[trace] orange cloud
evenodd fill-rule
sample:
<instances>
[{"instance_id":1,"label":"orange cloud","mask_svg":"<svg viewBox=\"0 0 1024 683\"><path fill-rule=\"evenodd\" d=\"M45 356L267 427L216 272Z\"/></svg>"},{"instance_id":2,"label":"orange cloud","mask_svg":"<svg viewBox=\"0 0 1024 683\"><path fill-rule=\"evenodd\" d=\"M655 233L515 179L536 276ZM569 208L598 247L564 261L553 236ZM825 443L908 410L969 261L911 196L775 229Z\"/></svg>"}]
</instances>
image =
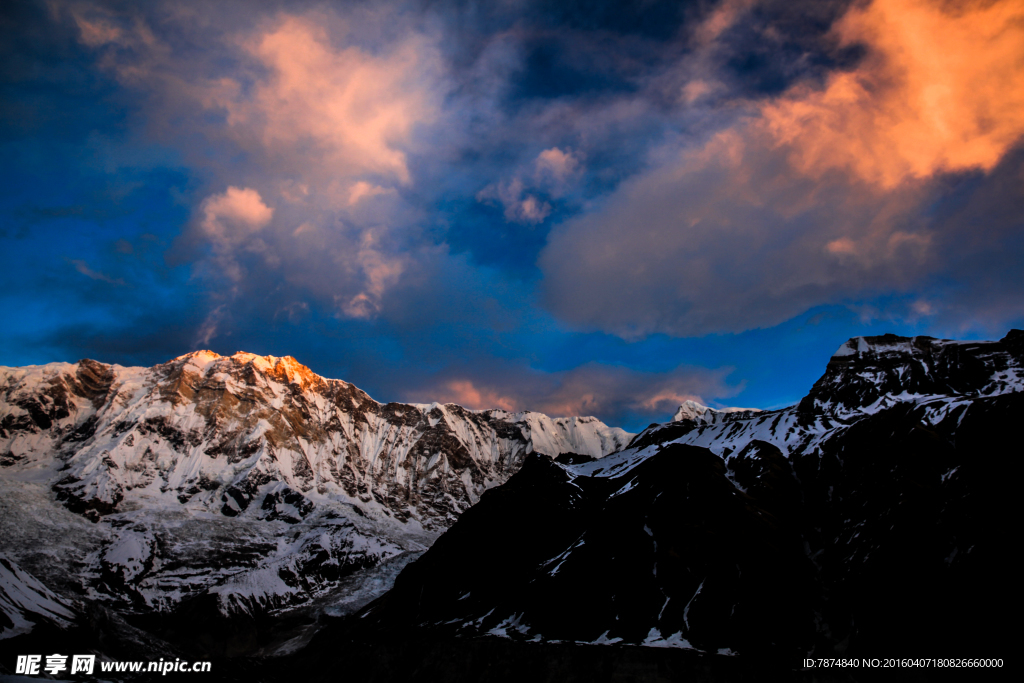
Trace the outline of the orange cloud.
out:
<instances>
[{"instance_id":1,"label":"orange cloud","mask_svg":"<svg viewBox=\"0 0 1024 683\"><path fill-rule=\"evenodd\" d=\"M203 227L209 234L227 238L231 227L247 231L256 230L266 225L273 217L273 209L266 205L257 191L250 188L241 189L231 185L223 194L209 196L203 203Z\"/></svg>"},{"instance_id":2,"label":"orange cloud","mask_svg":"<svg viewBox=\"0 0 1024 683\"><path fill-rule=\"evenodd\" d=\"M867 6L855 6L837 25L836 34L843 45L863 44L868 52L862 64L856 71L834 74L821 91L806 86L794 90L761 109L769 131L778 142L792 147L791 161L806 174L819 175L832 169L846 169L869 182L888 189L907 179L927 177L937 172L993 168L1009 147L1024 135L1024 2L1013 0L951 4L927 0L876 0Z\"/></svg>"},{"instance_id":3,"label":"orange cloud","mask_svg":"<svg viewBox=\"0 0 1024 683\"><path fill-rule=\"evenodd\" d=\"M852 255L858 251L853 241L849 238L844 237L830 242L826 245L826 249L829 253L836 254Z\"/></svg>"},{"instance_id":4,"label":"orange cloud","mask_svg":"<svg viewBox=\"0 0 1024 683\"><path fill-rule=\"evenodd\" d=\"M516 404L513 399L503 396L494 390L483 388L477 388L470 380L455 380L447 383L438 393L438 400L447 403L454 403L474 410L498 408L512 412L516 410Z\"/></svg>"},{"instance_id":5,"label":"orange cloud","mask_svg":"<svg viewBox=\"0 0 1024 683\"><path fill-rule=\"evenodd\" d=\"M144 21L96 9L71 9L82 43L101 51L100 63L126 84L155 92L154 104L176 125L196 107L226 113L229 134L241 145L273 164L277 175L296 176L295 185L328 193L338 188L338 205L346 205L350 183L365 174L402 183L411 182L405 150L411 143L415 126L437 120L445 89L439 52L429 38L410 29L383 51L370 51L358 46L358 18L345 19L327 11L295 15L283 13L257 31L227 37L224 47L241 52L238 68L221 76L200 58L179 51L156 37Z\"/></svg>"},{"instance_id":6,"label":"orange cloud","mask_svg":"<svg viewBox=\"0 0 1024 683\"><path fill-rule=\"evenodd\" d=\"M724 379L731 369L725 367L714 370L681 366L667 372L644 372L618 366L590 363L566 371L543 373L523 369L511 370L489 379L459 379L446 380L432 387L425 387L406 396L407 400L418 402L440 401L454 403L473 409L499 408L510 411L531 410L554 416L596 416L613 421L627 414L643 414L666 420L687 398L702 402L701 395L718 397L735 394L740 388L727 386Z\"/></svg>"},{"instance_id":7,"label":"orange cloud","mask_svg":"<svg viewBox=\"0 0 1024 683\"><path fill-rule=\"evenodd\" d=\"M365 181L358 181L352 185L349 191L348 203L350 206L358 204L361 200L383 194L387 194L395 191L379 186L373 185Z\"/></svg>"},{"instance_id":8,"label":"orange cloud","mask_svg":"<svg viewBox=\"0 0 1024 683\"><path fill-rule=\"evenodd\" d=\"M755 4L755 0L724 0L697 28L694 36L697 46L705 46L717 40L724 32L735 24L738 18Z\"/></svg>"},{"instance_id":9,"label":"orange cloud","mask_svg":"<svg viewBox=\"0 0 1024 683\"><path fill-rule=\"evenodd\" d=\"M663 412L676 409L681 404L688 400L694 400L698 402L702 402L701 396L691 393L682 393L678 391L669 390L655 393L639 402L639 405L648 410L653 411L659 411Z\"/></svg>"},{"instance_id":10,"label":"orange cloud","mask_svg":"<svg viewBox=\"0 0 1024 683\"><path fill-rule=\"evenodd\" d=\"M415 125L432 120L437 116L436 90L426 73L436 59L431 46L414 35L387 54L374 55L352 45L337 47L317 17L284 16L272 29L244 42L245 49L269 72L243 97L241 89L224 88L213 93L209 105L222 107L228 112L228 124L242 135L253 138L266 149L290 156L300 150L316 153L325 169L334 174L378 173L406 183L410 180L405 154L399 147L407 142Z\"/></svg>"},{"instance_id":11,"label":"orange cloud","mask_svg":"<svg viewBox=\"0 0 1024 683\"><path fill-rule=\"evenodd\" d=\"M545 183L551 187L552 192L559 194L563 192L569 179L581 172L581 165L580 160L571 150L567 152L555 147L541 152L535 160L535 176L540 182Z\"/></svg>"},{"instance_id":12,"label":"orange cloud","mask_svg":"<svg viewBox=\"0 0 1024 683\"><path fill-rule=\"evenodd\" d=\"M88 18L76 13L73 18L80 32L80 39L86 46L95 47L120 41L124 33L119 27L99 18Z\"/></svg>"}]
</instances>

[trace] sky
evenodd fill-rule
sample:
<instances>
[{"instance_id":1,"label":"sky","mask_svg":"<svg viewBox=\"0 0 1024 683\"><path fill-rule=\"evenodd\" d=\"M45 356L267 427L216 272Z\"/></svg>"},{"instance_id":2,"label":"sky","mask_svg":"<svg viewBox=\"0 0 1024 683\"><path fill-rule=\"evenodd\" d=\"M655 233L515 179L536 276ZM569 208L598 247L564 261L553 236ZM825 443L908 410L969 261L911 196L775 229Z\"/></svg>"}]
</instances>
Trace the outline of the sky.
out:
<instances>
[{"instance_id":1,"label":"sky","mask_svg":"<svg viewBox=\"0 0 1024 683\"><path fill-rule=\"evenodd\" d=\"M321 375L350 381L380 401L453 402L469 407L595 416L632 431L669 418L681 401L769 409L797 402L822 373L831 354L849 337L887 333L996 340L1024 320L1024 0L723 0L404 2L6 0L0 10L0 365L15 366L90 358L123 365L154 365L197 349L294 357Z\"/></svg>"}]
</instances>

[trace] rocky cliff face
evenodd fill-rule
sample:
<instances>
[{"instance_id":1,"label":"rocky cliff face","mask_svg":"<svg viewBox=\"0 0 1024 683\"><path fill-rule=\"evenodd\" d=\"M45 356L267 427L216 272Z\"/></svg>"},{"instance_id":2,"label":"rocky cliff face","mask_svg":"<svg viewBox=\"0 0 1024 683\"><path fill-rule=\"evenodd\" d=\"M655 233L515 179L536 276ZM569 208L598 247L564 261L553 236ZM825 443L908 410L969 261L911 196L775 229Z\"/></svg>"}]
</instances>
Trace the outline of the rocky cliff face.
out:
<instances>
[{"instance_id":1,"label":"rocky cliff face","mask_svg":"<svg viewBox=\"0 0 1024 683\"><path fill-rule=\"evenodd\" d=\"M835 419L846 421L902 403L913 402L931 402L942 397L970 399L995 396L1021 391L1024 386L1024 371L1021 367L1021 359L1024 355L1024 331L1012 330L1000 341L964 341L942 340L929 337L901 337L890 334L872 337L856 337L843 344L831 358L824 374L800 403L799 412L809 415L823 414Z\"/></svg>"},{"instance_id":2,"label":"rocky cliff face","mask_svg":"<svg viewBox=\"0 0 1024 683\"><path fill-rule=\"evenodd\" d=\"M364 601L387 588L373 573L374 567L391 577L409 554L420 553L486 490L505 482L532 453L602 456L623 448L632 435L591 418L553 418L532 412L472 411L456 405L380 403L346 381L324 379L292 359L240 353L226 358L202 350L151 368L129 368L89 361L0 369L0 488L7 503L0 521L0 544L29 573L72 596L90 595L133 614L189 610L222 615L247 614L311 603L341 586ZM373 590L350 583L354 575L364 576Z\"/></svg>"}]
</instances>

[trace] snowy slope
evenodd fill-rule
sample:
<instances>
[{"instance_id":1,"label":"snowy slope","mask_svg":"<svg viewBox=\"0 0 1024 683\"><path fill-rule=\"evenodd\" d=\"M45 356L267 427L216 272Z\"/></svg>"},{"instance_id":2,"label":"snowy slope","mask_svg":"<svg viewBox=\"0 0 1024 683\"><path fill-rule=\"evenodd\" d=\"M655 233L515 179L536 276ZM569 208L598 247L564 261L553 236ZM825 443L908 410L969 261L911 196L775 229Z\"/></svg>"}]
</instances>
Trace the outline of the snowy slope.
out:
<instances>
[{"instance_id":1,"label":"snowy slope","mask_svg":"<svg viewBox=\"0 0 1024 683\"><path fill-rule=\"evenodd\" d=\"M591 418L551 418L538 414L467 410L455 405L380 404L347 382L322 379L291 358L262 357L243 353L224 358L210 352L196 352L153 368L125 368L92 362L0 369L0 463L16 472L58 468L61 473L53 488L68 508L95 518L134 505L180 507L235 516L264 501L269 486L286 498L261 515L302 518L316 501L328 498L360 506L372 516L393 516L401 522L416 520L426 529L442 529L484 491L514 473L528 452L576 452L598 457L622 448L632 435Z\"/></svg>"},{"instance_id":2,"label":"snowy slope","mask_svg":"<svg viewBox=\"0 0 1024 683\"><path fill-rule=\"evenodd\" d=\"M854 419L865 413L872 413L899 403L929 401L935 397L970 398L994 396L1021 391L1024 387L1024 370L1021 366L1021 355L1024 350L1024 332L1013 330L1000 341L967 341L941 340L928 337L902 337L891 335L853 338L842 345L832 357L824 374L801 403L803 412L818 412L840 420Z\"/></svg>"},{"instance_id":3,"label":"snowy slope","mask_svg":"<svg viewBox=\"0 0 1024 683\"><path fill-rule=\"evenodd\" d=\"M396 556L421 552L486 490L505 482L531 453L581 453L597 458L623 448L633 435L590 418L553 418L532 412L472 411L456 405L380 403L347 382L321 378L293 359L240 353L227 357L201 350L151 368L124 367L89 361L0 369L0 482L6 513L0 517L0 548L50 587L133 612L196 610L251 617L276 609L329 600L338 590L361 595L367 590L348 579L356 575L376 587L375 569Z\"/></svg>"},{"instance_id":4,"label":"snowy slope","mask_svg":"<svg viewBox=\"0 0 1024 683\"><path fill-rule=\"evenodd\" d=\"M75 618L73 611L60 598L4 555L0 553L0 640L30 632L38 621L47 621L59 626L68 626Z\"/></svg>"}]
</instances>

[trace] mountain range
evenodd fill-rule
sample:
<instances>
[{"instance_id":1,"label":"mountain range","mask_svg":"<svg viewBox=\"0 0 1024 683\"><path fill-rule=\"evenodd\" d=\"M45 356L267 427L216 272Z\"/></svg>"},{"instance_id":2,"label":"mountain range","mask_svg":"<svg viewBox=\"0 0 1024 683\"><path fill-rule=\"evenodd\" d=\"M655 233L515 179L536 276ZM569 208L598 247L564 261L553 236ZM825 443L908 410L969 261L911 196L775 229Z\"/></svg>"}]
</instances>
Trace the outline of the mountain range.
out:
<instances>
[{"instance_id":1,"label":"mountain range","mask_svg":"<svg viewBox=\"0 0 1024 683\"><path fill-rule=\"evenodd\" d=\"M397 571L426 548L487 490L506 481L530 454L600 457L623 448L633 435L589 417L552 418L533 412L473 411L456 405L379 403L348 382L321 378L293 359L240 353L227 357L201 350L151 368L130 368L90 361L0 369L0 541L12 577L27 576L66 595L68 609L109 609L114 620L124 617L172 642L203 623L210 653L252 653L281 645L254 625L273 610L306 606L344 614L386 590ZM31 618L13 607L4 609L12 624ZM220 638L226 627L237 637Z\"/></svg>"},{"instance_id":2,"label":"mountain range","mask_svg":"<svg viewBox=\"0 0 1024 683\"><path fill-rule=\"evenodd\" d=\"M310 654L331 640L375 643L397 638L432 642L502 640L519 655L495 681L538 676L524 643L549 666L560 659L540 646L583 644L637 653L637 648L687 650L699 661L773 662L791 674L805 658L874 658L885 652L901 657L999 657L1012 652L1003 614L1014 580L1012 553L1013 479L1006 476L1020 451L1017 421L1024 407L1024 333L1016 329L998 342L970 342L886 336L853 338L840 347L805 399L784 410L715 412L683 405L684 419L649 427L621 451L590 463L568 464L532 456L506 484L489 492L397 579L393 589L353 617L324 630L311 642ZM481 673L445 664L441 677L467 681ZM666 659L642 661L652 680L662 680Z\"/></svg>"},{"instance_id":3,"label":"mountain range","mask_svg":"<svg viewBox=\"0 0 1024 683\"><path fill-rule=\"evenodd\" d=\"M1024 332L1014 329L1001 340L967 342L889 335L853 338L841 345L804 400L782 410L712 409L692 401L682 404L673 419L632 435L590 418L553 418L531 412L471 411L454 405L380 404L349 383L320 378L290 358L196 352L150 369L80 363L0 369L0 650L65 640L117 659L176 655L228 659L242 680L334 679L343 660L347 674L366 680L521 680L558 674L562 681L623 678L755 680L766 663L793 677L806 657L1005 657L1012 636L1001 618L1012 593L1013 462L1020 449L1016 421L1024 408Z\"/></svg>"}]
</instances>

